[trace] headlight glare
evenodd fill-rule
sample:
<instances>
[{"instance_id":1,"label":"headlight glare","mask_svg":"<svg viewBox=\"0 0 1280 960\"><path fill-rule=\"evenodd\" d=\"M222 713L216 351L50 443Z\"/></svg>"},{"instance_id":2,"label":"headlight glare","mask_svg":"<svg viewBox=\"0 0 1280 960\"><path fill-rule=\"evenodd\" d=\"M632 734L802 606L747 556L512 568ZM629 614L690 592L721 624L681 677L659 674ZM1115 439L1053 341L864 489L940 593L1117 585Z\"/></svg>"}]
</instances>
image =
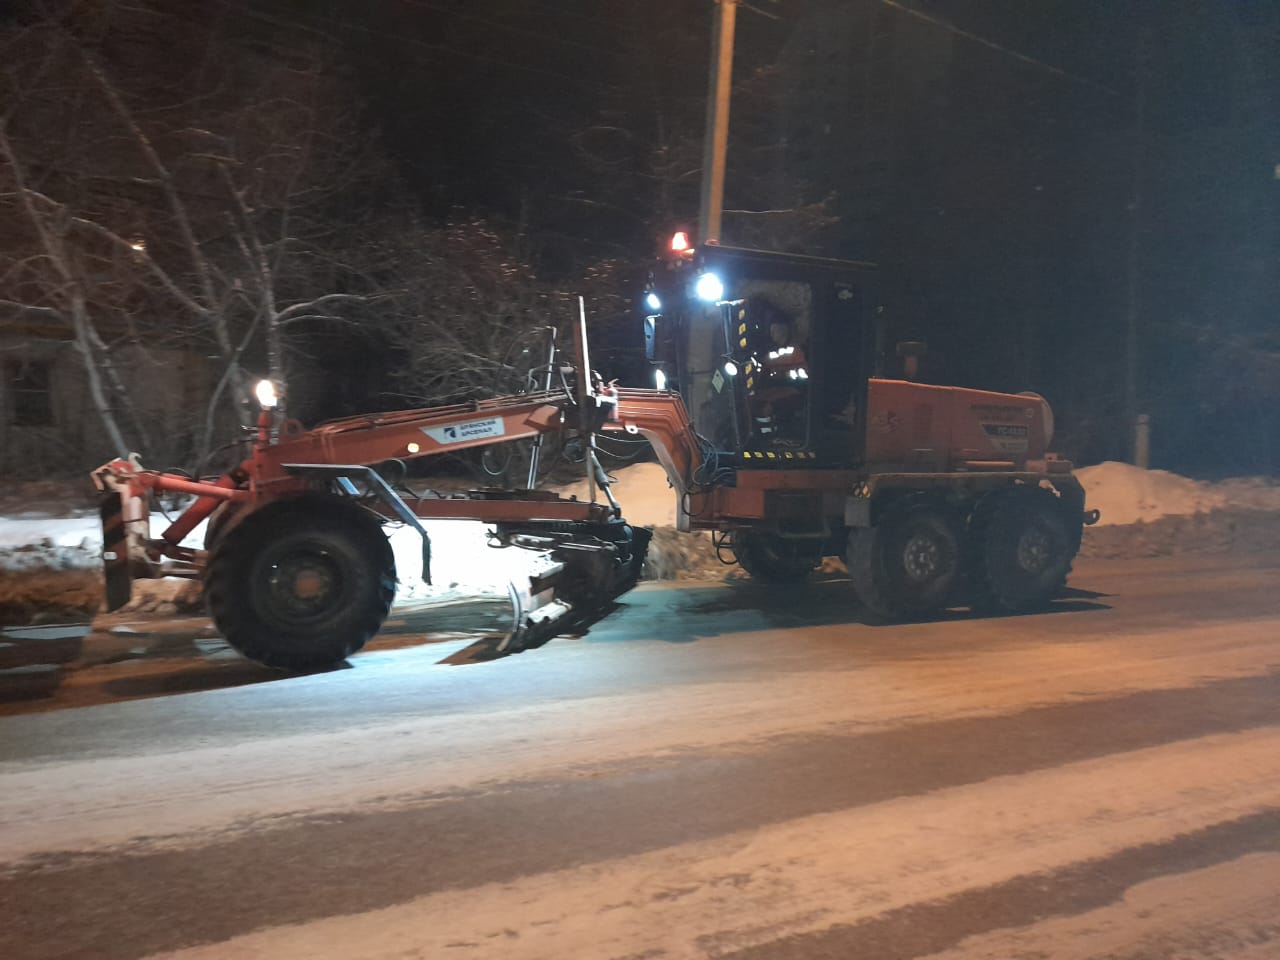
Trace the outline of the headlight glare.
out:
<instances>
[{"instance_id":1,"label":"headlight glare","mask_svg":"<svg viewBox=\"0 0 1280 960\"><path fill-rule=\"evenodd\" d=\"M724 295L724 286L720 278L713 273L705 273L697 278L695 285L695 292L701 300L713 303L722 300Z\"/></svg>"}]
</instances>

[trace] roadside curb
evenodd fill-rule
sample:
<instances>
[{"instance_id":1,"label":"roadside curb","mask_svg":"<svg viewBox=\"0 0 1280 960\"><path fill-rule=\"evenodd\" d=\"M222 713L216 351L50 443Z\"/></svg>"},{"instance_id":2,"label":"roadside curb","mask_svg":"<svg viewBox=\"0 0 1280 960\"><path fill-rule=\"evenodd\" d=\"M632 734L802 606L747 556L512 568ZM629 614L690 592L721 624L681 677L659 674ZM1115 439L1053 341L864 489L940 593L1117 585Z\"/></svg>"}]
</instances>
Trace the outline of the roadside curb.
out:
<instances>
[{"instance_id":1,"label":"roadside curb","mask_svg":"<svg viewBox=\"0 0 1280 960\"><path fill-rule=\"evenodd\" d=\"M65 665L68 670L78 670L126 660L162 656L188 657L193 654L206 655L212 652L211 645L224 646L209 618L204 616L185 616L156 618L134 613L119 614L100 614L92 620L91 630L84 638L79 656Z\"/></svg>"}]
</instances>

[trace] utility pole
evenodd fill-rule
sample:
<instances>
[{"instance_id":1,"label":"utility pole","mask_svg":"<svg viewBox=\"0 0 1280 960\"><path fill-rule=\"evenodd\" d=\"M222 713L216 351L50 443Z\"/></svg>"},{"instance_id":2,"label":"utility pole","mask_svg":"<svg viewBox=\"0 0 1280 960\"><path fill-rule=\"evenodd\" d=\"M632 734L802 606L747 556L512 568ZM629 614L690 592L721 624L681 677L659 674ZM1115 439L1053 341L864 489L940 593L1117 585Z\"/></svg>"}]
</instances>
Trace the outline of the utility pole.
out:
<instances>
[{"instance_id":1,"label":"utility pole","mask_svg":"<svg viewBox=\"0 0 1280 960\"><path fill-rule=\"evenodd\" d=\"M700 242L720 242L727 138L728 131L736 12L739 0L716 0L719 7L714 24L708 87L708 104L704 145L699 226Z\"/></svg>"},{"instance_id":2,"label":"utility pole","mask_svg":"<svg viewBox=\"0 0 1280 960\"><path fill-rule=\"evenodd\" d=\"M1138 390L1141 311L1141 275L1145 189L1146 90L1147 84L1149 45L1148 31L1144 28L1138 42L1133 135L1129 231L1127 256L1126 335L1124 385L1124 411L1126 439L1129 443L1130 462L1145 469L1149 467L1149 441L1150 419L1138 411Z\"/></svg>"}]
</instances>

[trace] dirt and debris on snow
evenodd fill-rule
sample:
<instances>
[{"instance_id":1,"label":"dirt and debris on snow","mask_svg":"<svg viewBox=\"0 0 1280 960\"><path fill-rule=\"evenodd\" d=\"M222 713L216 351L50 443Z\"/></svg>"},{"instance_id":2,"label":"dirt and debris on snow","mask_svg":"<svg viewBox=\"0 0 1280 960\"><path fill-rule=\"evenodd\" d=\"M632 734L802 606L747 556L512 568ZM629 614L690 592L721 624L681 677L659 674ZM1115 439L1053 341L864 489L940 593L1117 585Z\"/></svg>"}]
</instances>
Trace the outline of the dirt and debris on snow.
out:
<instances>
[{"instance_id":1,"label":"dirt and debris on snow","mask_svg":"<svg viewBox=\"0 0 1280 960\"><path fill-rule=\"evenodd\" d=\"M1087 492L1087 507L1101 509L1100 524L1086 529L1080 555L1101 558L1148 557L1193 553L1280 551L1280 482L1267 478L1242 478L1211 483L1110 461L1076 471ZM28 623L78 618L96 611L102 594L99 555L101 539L93 493L87 484L40 483L14 486L0 500L0 623ZM421 580L421 545L414 530L403 528L390 531L401 579L398 599L417 602L442 602L470 596L504 595L507 580L530 572L540 560L527 550L490 548L483 524L463 521L428 522L433 544L432 586ZM630 523L655 528L646 575L653 579L716 579L741 575L739 568L721 563L707 535L675 532L676 499L661 465L645 462L617 470L612 490ZM198 584L184 580L137 581L131 611L164 615L201 609ZM560 495L586 498L586 481L558 488ZM152 515L156 532L169 522L162 513ZM200 526L187 541L199 547L203 534Z\"/></svg>"}]
</instances>

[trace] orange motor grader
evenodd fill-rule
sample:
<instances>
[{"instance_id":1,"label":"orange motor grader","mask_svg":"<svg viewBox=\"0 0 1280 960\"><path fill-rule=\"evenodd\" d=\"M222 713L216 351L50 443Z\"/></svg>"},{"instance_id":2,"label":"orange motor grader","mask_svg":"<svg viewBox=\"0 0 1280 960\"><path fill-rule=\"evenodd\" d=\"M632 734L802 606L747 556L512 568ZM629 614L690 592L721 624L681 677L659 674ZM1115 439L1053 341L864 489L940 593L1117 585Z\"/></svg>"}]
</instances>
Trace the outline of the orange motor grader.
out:
<instances>
[{"instance_id":1,"label":"orange motor grader","mask_svg":"<svg viewBox=\"0 0 1280 960\"><path fill-rule=\"evenodd\" d=\"M644 290L646 351L658 381L657 388L617 388L591 373L583 315L577 321L571 363L553 348L531 391L463 404L349 417L308 429L278 417L268 383L251 455L222 477L199 480L142 468L135 459L111 461L93 473L102 501L108 610L127 603L135 576L199 575L214 623L232 646L249 658L287 670L313 669L343 661L379 631L394 598L398 574L383 524L405 522L422 535L422 578L430 583L431 549L423 519L469 519L488 523L493 545L536 550L546 558L540 571L510 586L514 621L502 649L520 651L597 618L639 579L651 531L627 524L596 455L595 434L614 431L648 439L676 497L679 530L709 530L722 556L766 583L798 583L831 554L845 559L860 602L879 617L917 617L962 600L986 609L1025 612L1045 605L1063 584L1087 521L1083 492L1068 463L1047 453L1053 417L1042 398L928 385L873 376L880 350L866 264L709 246L676 250ZM441 494L411 488L400 461L532 438L535 452L527 486L533 487L540 439L553 432L577 433L591 492L585 501L533 489ZM160 491L191 495L193 502L156 538L149 529L149 498ZM205 550L182 543L206 519Z\"/></svg>"},{"instance_id":2,"label":"orange motor grader","mask_svg":"<svg viewBox=\"0 0 1280 960\"><path fill-rule=\"evenodd\" d=\"M710 530L724 556L732 556L751 577L771 583L795 583L808 577L828 555L844 559L860 603L875 616L893 619L924 616L956 602L991 611L1022 612L1042 608L1063 586L1086 525L1096 521L1070 463L1048 452L1053 432L1053 413L1043 398L913 382L922 343L897 344L906 371L903 380L883 377L886 352L870 264L711 245L695 247L679 232L645 290L645 347L658 386L676 392L688 406L703 457L679 492L679 528Z\"/></svg>"}]
</instances>

